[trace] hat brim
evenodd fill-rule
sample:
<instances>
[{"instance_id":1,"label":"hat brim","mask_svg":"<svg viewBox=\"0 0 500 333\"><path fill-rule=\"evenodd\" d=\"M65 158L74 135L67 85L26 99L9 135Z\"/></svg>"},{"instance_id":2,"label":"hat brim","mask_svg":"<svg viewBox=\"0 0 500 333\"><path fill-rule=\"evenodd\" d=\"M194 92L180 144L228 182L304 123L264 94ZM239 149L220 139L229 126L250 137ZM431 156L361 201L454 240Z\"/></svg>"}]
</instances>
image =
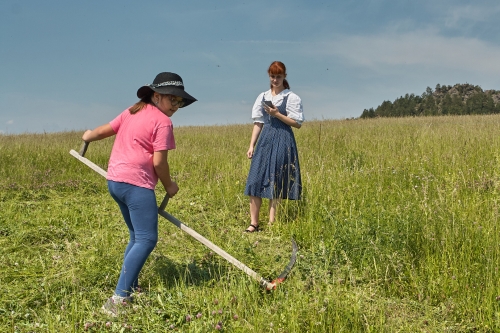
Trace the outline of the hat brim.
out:
<instances>
[{"instance_id":1,"label":"hat brim","mask_svg":"<svg viewBox=\"0 0 500 333\"><path fill-rule=\"evenodd\" d=\"M157 92L161 94L167 94L175 96L178 96L183 98L184 105L181 107L185 107L198 100L186 92L184 90L174 86L170 86L160 87L153 88L149 86L143 86L137 90L137 96L140 100L153 92Z\"/></svg>"}]
</instances>

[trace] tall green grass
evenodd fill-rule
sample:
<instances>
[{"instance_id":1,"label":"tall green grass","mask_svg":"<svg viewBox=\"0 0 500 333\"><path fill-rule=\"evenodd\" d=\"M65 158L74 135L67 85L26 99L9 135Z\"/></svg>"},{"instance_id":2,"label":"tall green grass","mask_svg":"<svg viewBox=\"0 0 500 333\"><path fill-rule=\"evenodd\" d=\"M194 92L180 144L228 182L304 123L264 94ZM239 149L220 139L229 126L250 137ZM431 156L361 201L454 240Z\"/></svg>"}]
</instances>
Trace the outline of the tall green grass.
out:
<instances>
[{"instance_id":1,"label":"tall green grass","mask_svg":"<svg viewBox=\"0 0 500 333\"><path fill-rule=\"evenodd\" d=\"M261 290L256 282L160 217L160 241L142 271L140 282L144 290L127 314L115 319L106 318L98 309L114 290L128 236L118 208L109 195L103 178L67 153L71 149L79 150L81 133L0 135L0 332L166 332L208 332L219 331L232 332L500 332L498 234L500 174L500 117L494 116L321 121L309 122L295 132L300 154L305 197L300 202L282 201L275 225L267 225L266 209L261 210L262 233L246 234L242 232L249 223L248 200L243 194L249 162L245 157L252 125L176 128L177 149L169 153L170 167L181 190L166 210L269 280L277 276L289 261L292 236L300 246L298 260L288 280L271 293ZM86 156L105 170L113 139L92 143ZM159 202L165 194L160 187L156 190Z\"/></svg>"}]
</instances>

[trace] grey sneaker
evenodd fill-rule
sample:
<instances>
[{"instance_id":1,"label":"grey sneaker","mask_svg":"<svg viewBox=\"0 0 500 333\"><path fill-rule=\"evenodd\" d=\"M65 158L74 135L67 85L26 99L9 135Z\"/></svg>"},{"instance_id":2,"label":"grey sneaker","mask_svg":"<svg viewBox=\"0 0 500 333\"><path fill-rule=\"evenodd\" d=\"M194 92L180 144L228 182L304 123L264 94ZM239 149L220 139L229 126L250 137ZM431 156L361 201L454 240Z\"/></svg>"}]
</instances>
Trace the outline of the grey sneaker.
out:
<instances>
[{"instance_id":1,"label":"grey sneaker","mask_svg":"<svg viewBox=\"0 0 500 333\"><path fill-rule=\"evenodd\" d=\"M132 300L131 297L123 297L116 295L114 295L108 299L102 307L101 310L106 314L113 317L116 317L125 311L126 308Z\"/></svg>"}]
</instances>

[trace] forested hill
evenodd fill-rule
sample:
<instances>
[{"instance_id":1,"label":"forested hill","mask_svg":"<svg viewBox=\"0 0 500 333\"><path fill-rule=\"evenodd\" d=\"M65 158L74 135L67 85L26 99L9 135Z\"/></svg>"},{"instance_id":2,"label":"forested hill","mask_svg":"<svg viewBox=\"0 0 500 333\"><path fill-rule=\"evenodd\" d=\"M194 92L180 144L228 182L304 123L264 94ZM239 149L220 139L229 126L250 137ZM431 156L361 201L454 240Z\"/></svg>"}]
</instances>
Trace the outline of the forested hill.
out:
<instances>
[{"instance_id":1,"label":"forested hill","mask_svg":"<svg viewBox=\"0 0 500 333\"><path fill-rule=\"evenodd\" d=\"M438 84L433 91L429 86L422 95L407 94L398 98L393 102L385 101L375 109L371 108L369 110L365 109L360 117L363 118L386 117L423 116L442 115L458 115L487 114L500 113L500 90L489 90L483 91L481 87L468 84L456 84L453 86L448 86Z\"/></svg>"}]
</instances>

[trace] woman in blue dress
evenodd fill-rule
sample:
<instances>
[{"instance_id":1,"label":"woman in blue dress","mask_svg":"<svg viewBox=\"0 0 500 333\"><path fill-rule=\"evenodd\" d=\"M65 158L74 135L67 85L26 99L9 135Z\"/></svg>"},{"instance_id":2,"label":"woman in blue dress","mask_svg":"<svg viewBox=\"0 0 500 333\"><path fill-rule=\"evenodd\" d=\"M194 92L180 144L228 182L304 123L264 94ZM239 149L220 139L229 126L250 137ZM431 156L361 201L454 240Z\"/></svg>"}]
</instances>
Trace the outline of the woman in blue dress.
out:
<instances>
[{"instance_id":1,"label":"woman in blue dress","mask_svg":"<svg viewBox=\"0 0 500 333\"><path fill-rule=\"evenodd\" d=\"M252 111L252 116L254 124L247 156L251 161L250 169L246 184L245 195L250 196L250 208L251 222L245 232L259 232L259 213L263 198L269 199L269 222L274 223L277 205L280 199L300 200L302 187L297 147L292 127L299 129L304 121L302 102L299 96L292 92L286 78L286 66L281 62L275 61L267 68L270 80L270 89L260 94L255 101Z\"/></svg>"}]
</instances>

